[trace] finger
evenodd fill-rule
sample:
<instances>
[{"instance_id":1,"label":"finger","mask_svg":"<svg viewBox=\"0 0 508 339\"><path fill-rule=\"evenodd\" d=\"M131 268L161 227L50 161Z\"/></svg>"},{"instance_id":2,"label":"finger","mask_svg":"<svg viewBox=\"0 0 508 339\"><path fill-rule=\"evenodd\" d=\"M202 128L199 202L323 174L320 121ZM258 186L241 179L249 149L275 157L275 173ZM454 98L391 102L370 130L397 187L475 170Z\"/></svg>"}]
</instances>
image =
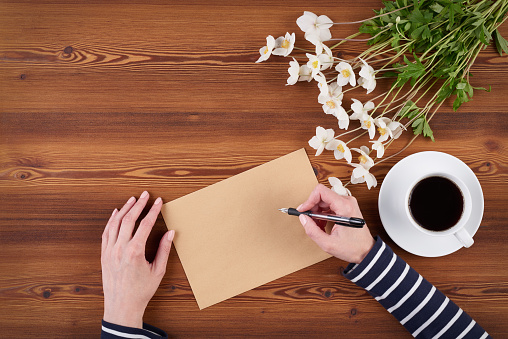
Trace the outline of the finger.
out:
<instances>
[{"instance_id":1,"label":"finger","mask_svg":"<svg viewBox=\"0 0 508 339\"><path fill-rule=\"evenodd\" d=\"M331 190L323 185L319 184L311 193L308 199L300 206L300 210L303 211L311 209L317 205L324 210L330 209L335 212L339 212L341 210L341 206L347 203L347 198L339 195L335 192Z\"/></svg>"},{"instance_id":2,"label":"finger","mask_svg":"<svg viewBox=\"0 0 508 339\"><path fill-rule=\"evenodd\" d=\"M159 196L156 200L148 213L145 217L140 223L135 235L134 234L133 240L141 242L143 244L145 244L159 214L162 206L162 200Z\"/></svg>"},{"instance_id":3,"label":"finger","mask_svg":"<svg viewBox=\"0 0 508 339\"><path fill-rule=\"evenodd\" d=\"M165 233L160 242L155 258L153 262L153 269L156 275L163 276L166 271L167 263L173 239L176 231L172 230Z\"/></svg>"},{"instance_id":4,"label":"finger","mask_svg":"<svg viewBox=\"0 0 508 339\"><path fill-rule=\"evenodd\" d=\"M147 203L149 196L148 192L144 191L138 200L132 207L125 215L122 219L118 237L118 241L124 242L125 243L129 241L132 237L132 235L136 222Z\"/></svg>"},{"instance_id":5,"label":"finger","mask_svg":"<svg viewBox=\"0 0 508 339\"><path fill-rule=\"evenodd\" d=\"M321 192L327 189L326 188L323 184L318 184L313 190L310 194L307 200L298 207L298 210L303 211L310 210L314 209L315 211L318 206L319 203L322 202L321 196Z\"/></svg>"},{"instance_id":6,"label":"finger","mask_svg":"<svg viewBox=\"0 0 508 339\"><path fill-rule=\"evenodd\" d=\"M109 244L115 244L117 240L120 226L120 223L122 219L125 215L131 209L134 204L136 200L135 197L131 197L121 209L116 214L112 219L108 227L109 228L108 243Z\"/></svg>"},{"instance_id":7,"label":"finger","mask_svg":"<svg viewBox=\"0 0 508 339\"><path fill-rule=\"evenodd\" d=\"M101 253L104 253L108 243L109 229L110 226L114 217L118 212L119 211L115 208L107 223L102 235L102 242Z\"/></svg>"},{"instance_id":8,"label":"finger","mask_svg":"<svg viewBox=\"0 0 508 339\"><path fill-rule=\"evenodd\" d=\"M320 248L326 252L329 252L331 247L330 247L332 240L329 235L322 230L311 218L302 214L298 217L301 223L304 228L306 233Z\"/></svg>"}]
</instances>

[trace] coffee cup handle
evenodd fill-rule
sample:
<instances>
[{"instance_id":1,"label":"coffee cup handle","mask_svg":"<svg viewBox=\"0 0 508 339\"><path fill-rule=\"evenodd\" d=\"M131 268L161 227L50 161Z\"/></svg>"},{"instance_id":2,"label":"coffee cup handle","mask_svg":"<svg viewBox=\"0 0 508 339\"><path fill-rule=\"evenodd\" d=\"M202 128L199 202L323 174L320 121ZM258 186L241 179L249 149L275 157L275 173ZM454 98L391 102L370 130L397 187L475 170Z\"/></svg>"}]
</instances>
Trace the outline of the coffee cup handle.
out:
<instances>
[{"instance_id":1,"label":"coffee cup handle","mask_svg":"<svg viewBox=\"0 0 508 339\"><path fill-rule=\"evenodd\" d=\"M455 233L454 234L464 247L468 248L473 245L474 241L470 234L469 234L465 228L462 228Z\"/></svg>"}]
</instances>

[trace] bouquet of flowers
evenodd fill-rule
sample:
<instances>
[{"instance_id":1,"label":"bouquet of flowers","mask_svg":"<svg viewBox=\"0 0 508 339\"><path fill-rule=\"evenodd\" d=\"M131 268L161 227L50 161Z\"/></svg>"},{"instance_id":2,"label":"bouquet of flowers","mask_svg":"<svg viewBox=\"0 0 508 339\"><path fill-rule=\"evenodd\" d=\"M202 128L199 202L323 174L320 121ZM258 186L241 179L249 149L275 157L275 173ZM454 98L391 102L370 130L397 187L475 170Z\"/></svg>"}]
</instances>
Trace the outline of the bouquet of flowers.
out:
<instances>
[{"instance_id":1,"label":"bouquet of flowers","mask_svg":"<svg viewBox=\"0 0 508 339\"><path fill-rule=\"evenodd\" d=\"M300 81L316 81L319 92L318 101L324 112L337 118L338 128L345 131L335 136L335 131L318 126L315 135L309 141L309 145L315 149L317 157L325 150L333 151L336 160L345 159L353 168L350 183L366 183L369 189L377 185L376 179L370 171L373 166L398 154L408 147L419 134L435 141L429 122L447 98L454 96L453 109L457 110L462 104L472 99L474 90L491 90L481 87L473 87L470 83L470 69L479 53L493 40L500 55L508 54L508 43L496 29L507 19L508 1L474 0L397 0L384 2L385 7L375 12L376 16L356 22L335 23L328 16L306 12L295 21L305 35L305 39L315 46L315 50L307 50L295 46L295 33L275 38L270 35L266 38L267 44L260 49L260 57L256 62L266 61L272 55L293 58L289 63L287 85L294 85ZM353 97L350 109L343 108L342 101L347 92L362 88L369 94L376 88L376 80L382 78L393 78L389 90L363 103ZM343 59L333 53L338 46L349 41L366 41L370 47L352 59ZM362 23L358 32L346 38L333 39L330 30L334 25ZM407 145L391 156L383 158L385 152L402 133L409 129L415 135ZM331 177L329 181L335 191L343 195L352 195L339 178ZM351 147L351 143L367 133L371 146ZM352 151L359 154L359 163L353 163ZM370 38L358 39L360 34L369 34ZM339 41L331 46L326 43L334 41Z\"/></svg>"}]
</instances>

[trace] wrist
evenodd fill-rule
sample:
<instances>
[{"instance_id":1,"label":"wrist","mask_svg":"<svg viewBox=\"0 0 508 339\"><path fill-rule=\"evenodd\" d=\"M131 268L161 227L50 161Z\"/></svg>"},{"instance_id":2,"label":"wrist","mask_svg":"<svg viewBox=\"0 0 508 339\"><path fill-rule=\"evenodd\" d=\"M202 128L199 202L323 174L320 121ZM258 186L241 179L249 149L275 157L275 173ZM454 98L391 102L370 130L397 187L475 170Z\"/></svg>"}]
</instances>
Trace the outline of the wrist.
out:
<instances>
[{"instance_id":1,"label":"wrist","mask_svg":"<svg viewBox=\"0 0 508 339\"><path fill-rule=\"evenodd\" d=\"M104 321L118 325L135 328L143 328L143 321L144 307L142 310L130 309L123 306L115 307L111 307L105 306L103 319Z\"/></svg>"},{"instance_id":2,"label":"wrist","mask_svg":"<svg viewBox=\"0 0 508 339\"><path fill-rule=\"evenodd\" d=\"M365 246L363 246L361 251L358 254L357 259L352 262L359 265L365 258L372 249L375 244L375 241L373 237L370 237L369 241L365 243Z\"/></svg>"}]
</instances>

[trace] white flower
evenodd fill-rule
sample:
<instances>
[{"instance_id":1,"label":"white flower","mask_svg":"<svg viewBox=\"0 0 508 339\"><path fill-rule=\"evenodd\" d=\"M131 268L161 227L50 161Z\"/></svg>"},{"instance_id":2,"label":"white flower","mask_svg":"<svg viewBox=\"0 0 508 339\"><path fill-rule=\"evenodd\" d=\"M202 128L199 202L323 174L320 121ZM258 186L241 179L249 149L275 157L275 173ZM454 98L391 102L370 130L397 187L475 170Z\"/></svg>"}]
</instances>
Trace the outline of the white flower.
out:
<instances>
[{"instance_id":1,"label":"white flower","mask_svg":"<svg viewBox=\"0 0 508 339\"><path fill-rule=\"evenodd\" d=\"M380 139L376 141L371 141L369 142L373 143L372 148L373 150L377 150L377 158L381 158L384 154L385 149L384 146L384 145Z\"/></svg>"},{"instance_id":2,"label":"white flower","mask_svg":"<svg viewBox=\"0 0 508 339\"><path fill-rule=\"evenodd\" d=\"M306 53L306 55L309 60L307 63L307 65L311 70L311 72L313 77L320 72L321 68L321 63L317 55Z\"/></svg>"},{"instance_id":3,"label":"white flower","mask_svg":"<svg viewBox=\"0 0 508 339\"><path fill-rule=\"evenodd\" d=\"M339 160L343 158L349 163L351 163L352 159L352 154L350 150L344 142L336 139L334 139L327 143L327 144L325 148L328 150L333 150L335 159Z\"/></svg>"},{"instance_id":4,"label":"white flower","mask_svg":"<svg viewBox=\"0 0 508 339\"><path fill-rule=\"evenodd\" d=\"M292 33L291 35L287 32L284 37L278 37L275 41L275 48L272 53L272 54L285 57L289 55L292 51L294 47L295 41L295 33Z\"/></svg>"},{"instance_id":5,"label":"white flower","mask_svg":"<svg viewBox=\"0 0 508 339\"><path fill-rule=\"evenodd\" d=\"M359 73L360 77L358 81L359 85L360 85L364 88L367 89L367 94L368 94L374 90L376 86L375 73L373 68L367 64L364 60L360 58L363 64Z\"/></svg>"},{"instance_id":6,"label":"white flower","mask_svg":"<svg viewBox=\"0 0 508 339\"><path fill-rule=\"evenodd\" d=\"M338 73L337 82L340 86L344 86L349 83L352 86L356 86L356 78L355 74L352 69L351 65L345 62L340 62L335 68L339 74Z\"/></svg>"},{"instance_id":7,"label":"white flower","mask_svg":"<svg viewBox=\"0 0 508 339\"><path fill-rule=\"evenodd\" d=\"M340 129L347 129L349 125L350 119L347 113L343 107L341 106L340 105L335 115L336 116L338 120L338 124Z\"/></svg>"},{"instance_id":8,"label":"white flower","mask_svg":"<svg viewBox=\"0 0 508 339\"><path fill-rule=\"evenodd\" d=\"M344 196L351 196L351 191L350 193L349 189L345 188L342 183L341 180L335 177L329 177L328 180L331 186L332 186L332 190L338 194Z\"/></svg>"},{"instance_id":9,"label":"white flower","mask_svg":"<svg viewBox=\"0 0 508 339\"><path fill-rule=\"evenodd\" d=\"M374 162L372 158L368 155L369 149L369 148L365 146L361 146L360 149L354 148L350 149L360 153L359 160L359 165L367 169L370 169L374 164Z\"/></svg>"},{"instance_id":10,"label":"white flower","mask_svg":"<svg viewBox=\"0 0 508 339\"><path fill-rule=\"evenodd\" d=\"M321 64L321 70L325 70L333 67L334 59L332 51L327 47L328 46L323 45L323 50L324 48L325 53L319 55L318 58L320 60Z\"/></svg>"},{"instance_id":11,"label":"white flower","mask_svg":"<svg viewBox=\"0 0 508 339\"><path fill-rule=\"evenodd\" d=\"M368 131L370 140L371 139L373 139L375 135L375 126L374 119L368 114L364 114L360 119L362 128Z\"/></svg>"},{"instance_id":12,"label":"white flower","mask_svg":"<svg viewBox=\"0 0 508 339\"><path fill-rule=\"evenodd\" d=\"M290 76L287 80L287 84L285 85L293 85L298 81L299 75L300 67L298 63L295 58L292 59L294 60L289 62L290 68L289 66L288 72L290 75Z\"/></svg>"},{"instance_id":13,"label":"white flower","mask_svg":"<svg viewBox=\"0 0 508 339\"><path fill-rule=\"evenodd\" d=\"M401 123L393 121L390 118L382 117L375 119L375 123L378 127L378 131L380 135L379 141L382 142L386 141L389 138L397 139L401 134L404 127Z\"/></svg>"},{"instance_id":14,"label":"white flower","mask_svg":"<svg viewBox=\"0 0 508 339\"><path fill-rule=\"evenodd\" d=\"M315 79L318 84L318 87L320 91L320 95L328 95L329 91L329 90L326 78L323 73L319 72L314 77L314 81ZM319 102L319 97L318 100Z\"/></svg>"},{"instance_id":15,"label":"white flower","mask_svg":"<svg viewBox=\"0 0 508 339\"><path fill-rule=\"evenodd\" d=\"M309 35L311 36L306 35L306 39L314 45L315 45L315 51L316 55L318 55L322 54L323 50L327 48L330 49L320 40L319 36L315 35Z\"/></svg>"},{"instance_id":16,"label":"white flower","mask_svg":"<svg viewBox=\"0 0 508 339\"><path fill-rule=\"evenodd\" d=\"M308 36L314 36L318 37L320 41L326 41L331 39L330 27L333 25L333 21L324 15L318 16L312 12L304 11L304 14L298 18L296 22L299 27L305 34L305 38L308 39Z\"/></svg>"},{"instance_id":17,"label":"white flower","mask_svg":"<svg viewBox=\"0 0 508 339\"><path fill-rule=\"evenodd\" d=\"M392 134L393 134L392 138L395 139L399 138L403 131L407 129L402 124L398 123L399 125L393 129L392 130Z\"/></svg>"},{"instance_id":18,"label":"white flower","mask_svg":"<svg viewBox=\"0 0 508 339\"><path fill-rule=\"evenodd\" d=\"M333 129L329 129L325 130L323 127L319 126L316 129L316 136L312 137L309 141L309 145L313 148L317 150L315 156L319 156L323 151L325 148L327 143L333 140L334 133Z\"/></svg>"},{"instance_id":19,"label":"white flower","mask_svg":"<svg viewBox=\"0 0 508 339\"><path fill-rule=\"evenodd\" d=\"M360 183L366 182L369 191L371 187L376 187L377 185L377 181L375 177L371 172L370 174L369 169L368 169L358 164L350 164L355 168L352 173L351 178L351 183L355 184Z\"/></svg>"},{"instance_id":20,"label":"white flower","mask_svg":"<svg viewBox=\"0 0 508 339\"><path fill-rule=\"evenodd\" d=\"M299 73L300 77L299 77L298 81L306 81L310 82L313 78L312 76L312 72L308 66L306 65L301 65L300 68Z\"/></svg>"},{"instance_id":21,"label":"white flower","mask_svg":"<svg viewBox=\"0 0 508 339\"><path fill-rule=\"evenodd\" d=\"M318 102L323 105L322 108L325 113L335 115L342 103L343 94L342 92L342 88L335 83L331 83L333 84L327 85L327 94L323 90L318 97Z\"/></svg>"},{"instance_id":22,"label":"white flower","mask_svg":"<svg viewBox=\"0 0 508 339\"><path fill-rule=\"evenodd\" d=\"M273 38L274 37L270 35L266 37L267 45L262 47L259 51L261 55L259 59L255 62L258 63L267 60L270 56L275 45L275 39Z\"/></svg>"},{"instance_id":23,"label":"white flower","mask_svg":"<svg viewBox=\"0 0 508 339\"><path fill-rule=\"evenodd\" d=\"M353 104L351 104L351 108L354 112L350 117L351 120L358 120L362 118L365 114L368 114L368 111L373 110L375 106L373 102L369 101L363 105L359 100L352 98L353 102Z\"/></svg>"}]
</instances>

